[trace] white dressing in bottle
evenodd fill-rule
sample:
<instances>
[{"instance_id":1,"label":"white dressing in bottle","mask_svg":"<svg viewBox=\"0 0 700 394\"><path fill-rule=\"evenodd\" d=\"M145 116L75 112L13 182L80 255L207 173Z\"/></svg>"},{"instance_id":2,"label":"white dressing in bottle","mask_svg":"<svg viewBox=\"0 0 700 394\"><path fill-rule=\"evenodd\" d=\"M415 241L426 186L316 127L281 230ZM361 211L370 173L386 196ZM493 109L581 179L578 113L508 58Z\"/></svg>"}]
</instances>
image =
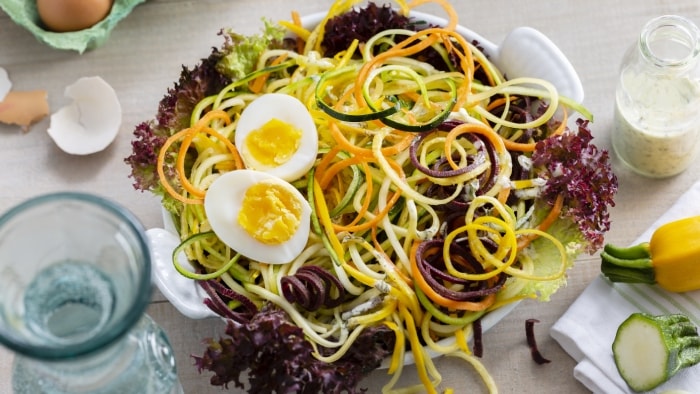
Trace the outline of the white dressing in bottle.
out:
<instances>
[{"instance_id":1,"label":"white dressing in bottle","mask_svg":"<svg viewBox=\"0 0 700 394\"><path fill-rule=\"evenodd\" d=\"M685 170L696 157L700 146L700 85L697 67L700 56L700 32L694 24L685 18L674 16L664 16L651 20L642 31L639 41L627 53L622 63L617 90L612 141L615 152L623 162L642 175L659 178L675 175Z\"/></svg>"}]
</instances>

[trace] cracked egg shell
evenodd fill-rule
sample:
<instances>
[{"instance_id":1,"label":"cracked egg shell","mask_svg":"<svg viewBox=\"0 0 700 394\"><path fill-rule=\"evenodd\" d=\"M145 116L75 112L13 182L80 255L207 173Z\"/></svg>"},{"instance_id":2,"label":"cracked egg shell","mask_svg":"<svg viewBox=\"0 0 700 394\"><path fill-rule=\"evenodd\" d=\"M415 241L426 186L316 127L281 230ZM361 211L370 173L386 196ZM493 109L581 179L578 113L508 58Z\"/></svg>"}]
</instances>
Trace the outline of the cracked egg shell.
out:
<instances>
[{"instance_id":1,"label":"cracked egg shell","mask_svg":"<svg viewBox=\"0 0 700 394\"><path fill-rule=\"evenodd\" d=\"M64 95L74 101L51 115L50 125L47 131L59 148L67 153L77 155L87 155L101 151L111 144L117 136L122 120L122 110L115 91L106 81L99 77L85 77L79 79L74 83L66 87Z\"/></svg>"}]
</instances>

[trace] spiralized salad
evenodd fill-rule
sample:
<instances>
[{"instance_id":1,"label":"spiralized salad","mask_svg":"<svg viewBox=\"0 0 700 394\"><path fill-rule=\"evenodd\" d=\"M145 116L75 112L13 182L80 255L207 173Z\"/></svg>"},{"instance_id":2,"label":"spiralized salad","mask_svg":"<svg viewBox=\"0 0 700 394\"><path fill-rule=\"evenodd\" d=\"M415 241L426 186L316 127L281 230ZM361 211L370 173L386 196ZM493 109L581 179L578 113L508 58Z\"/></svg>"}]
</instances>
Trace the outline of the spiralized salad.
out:
<instances>
[{"instance_id":1,"label":"spiralized salad","mask_svg":"<svg viewBox=\"0 0 700 394\"><path fill-rule=\"evenodd\" d=\"M458 18L447 1L437 1L449 16L444 26L432 26L411 18L409 11L427 1L358 7L358 0L338 0L318 25L306 28L297 15L281 23L266 22L263 34L245 37L223 29L224 44L194 68L184 68L180 79L161 101L157 118L136 126L132 155L128 157L135 188L162 196L163 206L170 212L183 243L172 253L176 270L201 284L208 294L207 306L229 321L226 338L211 340L203 356L195 358L199 369L213 371L212 384L244 386L239 377L247 372L251 392L355 392L361 378L387 360L390 378L384 392L439 392L441 378L431 359L434 354L460 357L475 367L491 392L498 389L481 363L480 322L484 315L528 297L546 301L566 281L566 273L579 253L594 253L602 244L617 184L606 153L591 143L590 114L582 105L560 95L549 81L531 78L507 79L478 47L457 33ZM315 127L317 141L310 170L284 181L298 191L310 208L308 230L301 249L288 262L274 263L241 252L213 227L207 202L209 188L233 171L265 172L248 165L236 140L239 119L252 102L273 94L292 96L303 104ZM397 387L407 353L411 353L421 386ZM569 113L583 117L570 129ZM269 108L269 116L274 120L276 108Z\"/></svg>"}]
</instances>

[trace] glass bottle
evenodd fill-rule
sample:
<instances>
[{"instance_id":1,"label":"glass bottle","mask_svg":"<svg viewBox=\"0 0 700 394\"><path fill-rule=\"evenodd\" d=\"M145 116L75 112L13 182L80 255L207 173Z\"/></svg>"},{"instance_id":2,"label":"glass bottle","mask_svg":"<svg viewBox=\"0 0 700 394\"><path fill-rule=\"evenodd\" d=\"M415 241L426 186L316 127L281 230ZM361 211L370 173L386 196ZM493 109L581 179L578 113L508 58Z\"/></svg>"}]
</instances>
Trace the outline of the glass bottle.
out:
<instances>
[{"instance_id":1,"label":"glass bottle","mask_svg":"<svg viewBox=\"0 0 700 394\"><path fill-rule=\"evenodd\" d=\"M0 217L0 343L15 352L12 384L14 393L89 393L104 394L121 393L168 394L183 393L176 372L173 354L165 333L145 312L151 297L151 260L145 234L140 224L130 212L106 199L84 193L56 193L33 198L12 208Z\"/></svg>"},{"instance_id":2,"label":"glass bottle","mask_svg":"<svg viewBox=\"0 0 700 394\"><path fill-rule=\"evenodd\" d=\"M659 178L675 175L687 169L697 155L700 136L700 84L698 80L698 61L700 57L700 32L694 22L679 16L667 15L653 19L644 26L637 42L626 53L622 62L616 92L616 100L612 140L613 148L619 158L636 172L649 177Z\"/></svg>"}]
</instances>

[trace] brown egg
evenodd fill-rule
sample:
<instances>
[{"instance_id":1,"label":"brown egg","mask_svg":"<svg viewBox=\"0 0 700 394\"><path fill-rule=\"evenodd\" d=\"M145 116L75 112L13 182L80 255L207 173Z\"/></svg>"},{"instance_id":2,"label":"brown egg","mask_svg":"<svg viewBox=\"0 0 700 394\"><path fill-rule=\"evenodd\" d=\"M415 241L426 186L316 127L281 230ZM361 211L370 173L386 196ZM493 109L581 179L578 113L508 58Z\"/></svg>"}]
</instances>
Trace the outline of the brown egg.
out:
<instances>
[{"instance_id":1,"label":"brown egg","mask_svg":"<svg viewBox=\"0 0 700 394\"><path fill-rule=\"evenodd\" d=\"M112 6L113 0L37 0L37 10L41 20L48 30L59 32L65 32L76 31L88 28L105 18L109 13Z\"/></svg>"}]
</instances>

